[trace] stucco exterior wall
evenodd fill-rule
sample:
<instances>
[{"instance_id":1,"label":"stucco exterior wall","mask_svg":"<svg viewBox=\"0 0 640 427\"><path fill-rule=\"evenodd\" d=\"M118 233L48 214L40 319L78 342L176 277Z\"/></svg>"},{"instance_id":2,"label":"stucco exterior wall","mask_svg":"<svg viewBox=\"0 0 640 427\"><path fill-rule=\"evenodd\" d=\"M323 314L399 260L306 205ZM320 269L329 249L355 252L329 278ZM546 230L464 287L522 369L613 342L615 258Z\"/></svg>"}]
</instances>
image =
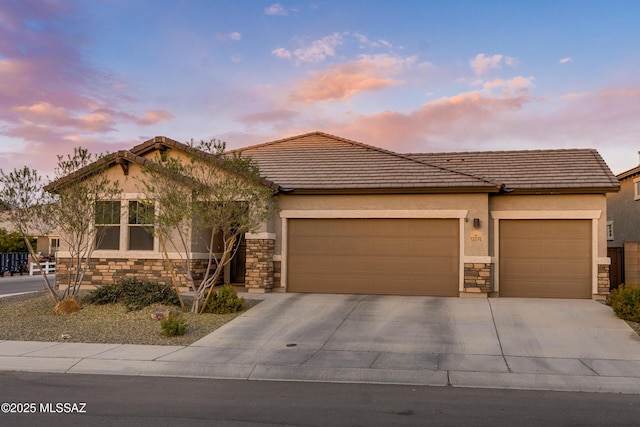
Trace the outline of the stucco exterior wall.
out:
<instances>
[{"instance_id":1,"label":"stucco exterior wall","mask_svg":"<svg viewBox=\"0 0 640 427\"><path fill-rule=\"evenodd\" d=\"M626 242L640 242L640 200L635 200L634 180L640 177L635 176L620 181L621 187L619 193L609 193L607 196L607 202L608 206L607 219L613 222L613 235L614 239L608 242L608 247L623 247Z\"/></svg>"}]
</instances>

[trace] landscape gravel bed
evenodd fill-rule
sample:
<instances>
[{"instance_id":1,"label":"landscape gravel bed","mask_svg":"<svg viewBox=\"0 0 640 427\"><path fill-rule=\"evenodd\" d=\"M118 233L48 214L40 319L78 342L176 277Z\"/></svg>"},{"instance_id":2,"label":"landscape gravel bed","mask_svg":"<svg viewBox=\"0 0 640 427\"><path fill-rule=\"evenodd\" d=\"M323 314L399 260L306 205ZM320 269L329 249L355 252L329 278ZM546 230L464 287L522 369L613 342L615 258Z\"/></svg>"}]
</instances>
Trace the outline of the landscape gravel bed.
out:
<instances>
[{"instance_id":1,"label":"landscape gravel bed","mask_svg":"<svg viewBox=\"0 0 640 427\"><path fill-rule=\"evenodd\" d=\"M195 314L188 312L181 312L188 325L185 336L167 337L162 335L159 321L151 319L151 306L138 311L129 311L121 304L93 305L84 305L81 311L65 315L57 315L53 313L54 303L50 295L44 291L40 292L0 298L0 340L32 341L102 343L156 345L189 345L230 321L259 301L246 299L243 311L237 313L220 315L212 314Z\"/></svg>"}]
</instances>

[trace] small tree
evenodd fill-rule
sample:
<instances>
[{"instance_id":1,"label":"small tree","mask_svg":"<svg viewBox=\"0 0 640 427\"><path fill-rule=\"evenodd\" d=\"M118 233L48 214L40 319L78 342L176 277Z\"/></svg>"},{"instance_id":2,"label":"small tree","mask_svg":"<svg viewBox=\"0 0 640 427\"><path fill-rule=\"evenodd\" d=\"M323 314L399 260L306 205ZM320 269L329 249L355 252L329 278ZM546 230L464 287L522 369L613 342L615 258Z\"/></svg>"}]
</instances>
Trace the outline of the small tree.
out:
<instances>
[{"instance_id":1,"label":"small tree","mask_svg":"<svg viewBox=\"0 0 640 427\"><path fill-rule=\"evenodd\" d=\"M120 200L121 192L118 181L111 181L104 172L108 166L107 162L100 161L103 157L89 153L87 149L75 147L73 155L58 156L58 163L55 173L55 180L45 188L56 195L54 203L48 205L47 218L58 227L61 238L69 252L66 277L57 276L59 285L65 285L63 298L72 295L77 295L86 272L90 265L90 259L96 247L102 240L106 231L104 227L96 227L93 222L97 214L96 209L98 202L108 200ZM65 259L60 257L58 263Z\"/></svg>"},{"instance_id":2,"label":"small tree","mask_svg":"<svg viewBox=\"0 0 640 427\"><path fill-rule=\"evenodd\" d=\"M155 219L155 230L161 242L170 242L181 256L180 271L195 294L192 311L201 312L200 304L205 300L224 272L224 268L233 258L238 247L237 243L243 234L257 230L267 220L273 209L273 190L264 185L255 161L237 154L230 156L224 154L225 144L217 139L196 144L192 141L188 144L190 157L187 161L165 155L159 156L156 163L144 169L146 176L142 181L145 193L150 195L160 204ZM199 236L207 236L203 241L208 256L206 270L201 280L195 281L191 273L193 238ZM165 246L163 246L163 254L170 264Z\"/></svg>"},{"instance_id":3,"label":"small tree","mask_svg":"<svg viewBox=\"0 0 640 427\"><path fill-rule=\"evenodd\" d=\"M8 207L9 211L8 217L13 228L22 238L33 262L40 263L29 237L34 234L47 235L51 230L50 223L46 217L46 209L51 200L43 190L41 179L36 170L25 167L17 169L7 174L0 169L0 182L3 188L0 198L4 206ZM50 283L43 269L39 269L49 292L56 303L61 299L56 291Z\"/></svg>"},{"instance_id":4,"label":"small tree","mask_svg":"<svg viewBox=\"0 0 640 427\"><path fill-rule=\"evenodd\" d=\"M23 237L19 232L14 231L10 232L0 227L0 253L13 252L28 252L28 249ZM32 246L36 244L36 239L30 236L29 235L29 239Z\"/></svg>"}]
</instances>

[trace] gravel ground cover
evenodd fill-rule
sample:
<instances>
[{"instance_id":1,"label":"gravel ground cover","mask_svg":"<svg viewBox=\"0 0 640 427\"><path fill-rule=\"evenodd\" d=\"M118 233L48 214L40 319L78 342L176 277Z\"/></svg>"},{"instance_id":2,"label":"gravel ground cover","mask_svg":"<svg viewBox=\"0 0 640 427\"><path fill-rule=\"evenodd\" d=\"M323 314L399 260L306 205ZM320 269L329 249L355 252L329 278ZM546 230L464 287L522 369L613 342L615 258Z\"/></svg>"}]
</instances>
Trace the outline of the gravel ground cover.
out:
<instances>
[{"instance_id":1,"label":"gravel ground cover","mask_svg":"<svg viewBox=\"0 0 640 427\"><path fill-rule=\"evenodd\" d=\"M45 291L0 298L0 340L99 343L157 345L189 345L230 321L258 302L257 300L246 300L243 311L226 315L181 313L188 325L185 336L167 337L162 335L159 321L151 319L151 306L138 311L129 311L121 304L93 305L84 305L81 311L66 315L57 315L53 313L54 304L49 294Z\"/></svg>"}]
</instances>

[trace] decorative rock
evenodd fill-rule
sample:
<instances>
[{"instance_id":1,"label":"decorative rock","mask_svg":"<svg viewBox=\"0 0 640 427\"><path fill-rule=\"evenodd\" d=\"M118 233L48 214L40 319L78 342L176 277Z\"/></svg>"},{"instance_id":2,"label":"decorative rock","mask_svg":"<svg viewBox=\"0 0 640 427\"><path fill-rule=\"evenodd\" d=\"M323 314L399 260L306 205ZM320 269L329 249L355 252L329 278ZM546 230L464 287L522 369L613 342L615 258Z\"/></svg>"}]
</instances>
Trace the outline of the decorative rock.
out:
<instances>
[{"instance_id":1,"label":"decorative rock","mask_svg":"<svg viewBox=\"0 0 640 427\"><path fill-rule=\"evenodd\" d=\"M164 320L170 317L173 311L171 308L159 306L154 308L153 308L151 312L151 319L159 321Z\"/></svg>"},{"instance_id":2,"label":"decorative rock","mask_svg":"<svg viewBox=\"0 0 640 427\"><path fill-rule=\"evenodd\" d=\"M80 298L76 295L72 296L69 296L64 299L56 304L54 308L54 312L56 315L67 314L77 312L81 310L81 303Z\"/></svg>"}]
</instances>

